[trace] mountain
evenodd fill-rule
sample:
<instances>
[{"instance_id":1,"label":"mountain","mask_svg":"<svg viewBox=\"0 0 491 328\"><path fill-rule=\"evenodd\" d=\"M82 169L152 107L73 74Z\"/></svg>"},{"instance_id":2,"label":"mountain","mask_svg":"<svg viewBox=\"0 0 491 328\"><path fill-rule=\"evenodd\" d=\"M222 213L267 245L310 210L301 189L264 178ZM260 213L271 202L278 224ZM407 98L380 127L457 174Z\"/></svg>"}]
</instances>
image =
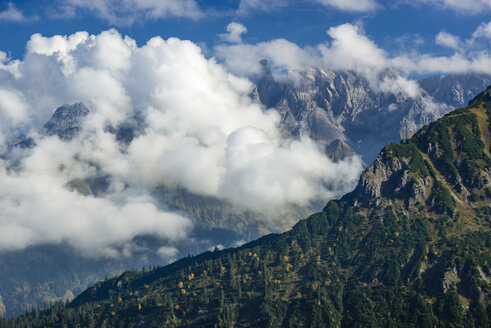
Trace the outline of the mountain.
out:
<instances>
[{"instance_id":1,"label":"mountain","mask_svg":"<svg viewBox=\"0 0 491 328\"><path fill-rule=\"evenodd\" d=\"M349 157L351 157L355 155L355 153L353 149L352 149L345 143L339 139L336 139L333 141L325 147L325 151L326 155L334 161L336 162L341 161Z\"/></svg>"},{"instance_id":2,"label":"mountain","mask_svg":"<svg viewBox=\"0 0 491 328\"><path fill-rule=\"evenodd\" d=\"M70 105L64 105L56 109L52 116L43 126L43 132L47 135L57 135L64 140L68 140L72 138L80 129L84 118L89 114L89 110L86 105L81 102Z\"/></svg>"},{"instance_id":3,"label":"mountain","mask_svg":"<svg viewBox=\"0 0 491 328\"><path fill-rule=\"evenodd\" d=\"M311 135L334 161L338 161L357 153L368 159L376 156L376 152L386 143L410 136L416 128L439 117L440 113L427 110L425 106L434 101L460 106L479 90L490 80L489 76L474 74L439 76L418 81L427 94L423 99L412 99L403 94L398 97L371 91L367 80L353 72L336 72L319 69L313 69L304 73L304 79L307 83L297 85L275 81L265 61L264 72L257 82L256 99L269 107L276 107L283 117L284 135L298 136L302 127L308 127ZM196 227L189 241L175 246L181 251L174 257L169 259L160 257L158 250L163 241L157 241L148 236L142 236L138 241L142 251L131 257L123 257L116 260L106 260L105 266L98 260L88 259L63 246L47 245L22 251L0 253L0 262L4 265L0 273L0 313L10 316L24 312L32 306L41 306L60 299L71 299L88 285L109 275L133 268L147 267L219 246L230 247L240 242L248 241L269 233L285 231L301 218L305 217L322 208L322 204L314 204L309 208L290 205L275 213L257 213L239 208L225 200L194 194L180 188L161 185L154 192L155 198L173 210L192 219ZM56 135L65 140L71 139L80 129L90 110L83 102L58 107L39 133L47 135ZM66 186L85 195L103 193L108 184L106 176L84 181L72 181ZM115 129L118 141L125 143L131 142L140 121L136 116L133 124L127 124ZM34 141L24 136L12 142L11 147L31 147ZM384 75L396 77L397 73L388 70ZM29 272L27 276L15 272Z\"/></svg>"},{"instance_id":4,"label":"mountain","mask_svg":"<svg viewBox=\"0 0 491 328\"><path fill-rule=\"evenodd\" d=\"M56 135L63 140L70 140L78 133L85 118L89 113L90 111L83 102L72 104L66 104L61 106L56 109L48 121L43 125L41 130L39 131L41 135L51 136ZM10 141L8 149L10 151L16 148L32 148L35 144L32 138L24 134L23 134L16 138ZM8 157L8 154L1 154L1 157Z\"/></svg>"},{"instance_id":5,"label":"mountain","mask_svg":"<svg viewBox=\"0 0 491 328\"><path fill-rule=\"evenodd\" d=\"M491 84L491 75L474 73L472 74L452 74L429 77L418 81L419 85L434 99L439 102L446 104L454 108L465 107L469 100L473 98L482 90L487 86Z\"/></svg>"},{"instance_id":6,"label":"mountain","mask_svg":"<svg viewBox=\"0 0 491 328\"><path fill-rule=\"evenodd\" d=\"M235 207L228 202L211 197L195 195L182 189L173 189L162 186L155 191L155 197L169 206L170 210L181 213L193 219L196 226L185 241L169 245L179 249L178 253L170 257L161 255L158 250L167 243L152 236L142 236L135 241L137 251L130 256L96 259L84 257L66 245L38 245L17 251L5 251L0 253L0 316L9 317L20 314L31 308L53 303L58 300L71 300L88 286L102 279L106 276L111 276L129 269L151 267L155 264L170 261L217 247L231 247L244 240L248 241L269 233L276 228L259 214ZM307 209L291 206L276 216L279 224L283 222L282 232L288 229L294 215L299 218L308 216L312 212ZM98 188L98 181L75 181L68 186L90 195Z\"/></svg>"},{"instance_id":7,"label":"mountain","mask_svg":"<svg viewBox=\"0 0 491 328\"><path fill-rule=\"evenodd\" d=\"M342 141L364 159L368 163L373 161L381 147L390 142L397 142L402 139L409 137L421 127L433 121L451 109L463 106L479 92L491 84L491 76L471 73L467 74L440 76L425 79L418 82L422 90L421 94L414 97L405 92L395 94L376 91L364 76L352 71L336 71L320 68L312 68L298 73L300 82L290 81L276 81L270 69L267 61L262 61L262 73L256 80L256 89L253 94L254 98L268 108L274 108L281 114L283 129L293 136L298 136L302 130L324 147L336 140ZM387 79L393 83L400 77L399 72L388 69L377 76L378 82Z\"/></svg>"},{"instance_id":8,"label":"mountain","mask_svg":"<svg viewBox=\"0 0 491 328\"><path fill-rule=\"evenodd\" d=\"M167 266L148 271L129 271L94 285L68 304L59 303L43 311L36 310L3 323L0 327L180 327L479 327L490 327L491 317L491 86L470 102L467 108L458 109L421 129L411 139L385 146L374 161L363 173L355 190L338 200L329 201L322 211L298 223L287 233L269 235L238 248L204 253L193 257L188 257Z\"/></svg>"}]
</instances>

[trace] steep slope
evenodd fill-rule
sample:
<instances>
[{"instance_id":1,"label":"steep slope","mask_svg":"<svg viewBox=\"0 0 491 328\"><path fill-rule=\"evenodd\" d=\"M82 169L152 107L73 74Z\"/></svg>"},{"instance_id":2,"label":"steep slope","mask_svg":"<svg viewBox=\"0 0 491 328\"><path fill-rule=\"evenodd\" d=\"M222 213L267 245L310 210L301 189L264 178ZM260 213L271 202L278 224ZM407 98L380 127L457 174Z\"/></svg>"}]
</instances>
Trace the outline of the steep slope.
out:
<instances>
[{"instance_id":1,"label":"steep slope","mask_svg":"<svg viewBox=\"0 0 491 328\"><path fill-rule=\"evenodd\" d=\"M326 154L334 161L341 161L347 158L355 155L355 154L354 150L350 148L347 144L342 141L338 139L336 139L326 146L325 151Z\"/></svg>"},{"instance_id":2,"label":"steep slope","mask_svg":"<svg viewBox=\"0 0 491 328\"><path fill-rule=\"evenodd\" d=\"M339 200L330 201L322 211L298 223L291 231L278 235L270 235L236 249L211 252L183 259L165 267L145 272L130 271L89 288L66 307L61 303L43 311L35 311L3 324L3 326L34 327L178 327L182 326L203 327L298 327L489 327L491 317L491 159L490 154L491 86L471 102L468 108L456 110L422 129L405 143L388 145L381 152L373 164L364 172L356 189Z\"/></svg>"},{"instance_id":3,"label":"steep slope","mask_svg":"<svg viewBox=\"0 0 491 328\"><path fill-rule=\"evenodd\" d=\"M419 85L434 99L439 102L446 104L455 108L461 107L465 107L469 100L473 98L482 90L487 86L491 84L491 76L486 74L471 73L467 74L452 74L429 77L418 81Z\"/></svg>"}]
</instances>

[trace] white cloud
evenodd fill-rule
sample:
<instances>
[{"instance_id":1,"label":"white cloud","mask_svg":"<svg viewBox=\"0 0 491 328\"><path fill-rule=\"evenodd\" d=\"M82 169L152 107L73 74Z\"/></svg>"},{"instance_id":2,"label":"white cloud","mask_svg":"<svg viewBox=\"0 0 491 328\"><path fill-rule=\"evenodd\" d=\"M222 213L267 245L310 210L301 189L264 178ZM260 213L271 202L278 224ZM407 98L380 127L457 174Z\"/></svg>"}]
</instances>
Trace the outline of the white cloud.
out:
<instances>
[{"instance_id":1,"label":"white cloud","mask_svg":"<svg viewBox=\"0 0 491 328\"><path fill-rule=\"evenodd\" d=\"M0 21L4 21L21 22L26 21L27 19L21 10L20 10L11 2L10 1L7 5L7 9L0 11Z\"/></svg>"},{"instance_id":2,"label":"white cloud","mask_svg":"<svg viewBox=\"0 0 491 328\"><path fill-rule=\"evenodd\" d=\"M342 69L353 69L357 70L369 67L383 67L387 57L386 53L381 49L371 40L364 35L358 27L350 24L344 24L339 26L330 28L326 33L332 38L332 42L330 46L321 45L320 49L324 59L333 62L333 65Z\"/></svg>"},{"instance_id":3,"label":"white cloud","mask_svg":"<svg viewBox=\"0 0 491 328\"><path fill-rule=\"evenodd\" d=\"M253 209L259 210L267 208L272 204L281 204L287 202L305 204L314 199L330 199L343 188L344 180L337 177L342 176L348 179L348 184L353 185L353 178L357 176L360 168L358 159L344 161L339 165L332 162L323 154L311 140L291 141L283 147L271 141L263 131L256 128L248 127L236 131L230 136L226 151L227 170L224 176L224 182L221 186L221 193L236 203L242 203ZM325 184L331 184L331 190L325 188Z\"/></svg>"},{"instance_id":4,"label":"white cloud","mask_svg":"<svg viewBox=\"0 0 491 328\"><path fill-rule=\"evenodd\" d=\"M242 41L242 35L247 33L247 28L243 25L239 23L235 22L230 22L232 23L228 24L226 29L228 33L226 34L220 34L220 38L225 41L233 43L241 43Z\"/></svg>"},{"instance_id":5,"label":"white cloud","mask_svg":"<svg viewBox=\"0 0 491 328\"><path fill-rule=\"evenodd\" d=\"M405 33L401 36L396 38L395 41L399 46L402 50L407 51L412 49L425 43L425 41L419 34L415 33Z\"/></svg>"},{"instance_id":6,"label":"white cloud","mask_svg":"<svg viewBox=\"0 0 491 328\"><path fill-rule=\"evenodd\" d=\"M373 11L379 8L380 6L376 1L372 0L314 0L321 4L335 8L342 11L357 12L366 12Z\"/></svg>"},{"instance_id":7,"label":"white cloud","mask_svg":"<svg viewBox=\"0 0 491 328\"><path fill-rule=\"evenodd\" d=\"M18 75L3 67L10 67L10 61L3 55L0 71L1 98L0 122L14 122L34 139L36 147L18 152L14 161L0 161L0 249L17 249L44 242L65 242L91 256L113 255L130 250L133 238L143 234L154 234L166 240L160 252L163 257L174 254L175 242L185 239L192 226L190 219L165 210L165 204L157 204L152 195L155 187L161 185L177 185L194 193L227 199L238 206L259 211L274 210L290 203L305 205L312 201L342 194L355 185L362 166L359 158L337 163L332 163L310 139L292 140L283 138L278 127L280 118L276 111L263 109L248 97L254 85L248 80L233 75L213 59L206 59L194 43L173 38L166 40L155 37L139 48L134 40L122 36L114 29L95 35L81 32L68 36L44 37L36 33L28 43L23 61L16 62ZM91 110L78 136L70 141L64 141L55 136L45 137L36 133L58 105L83 101ZM95 196L85 196L66 188L67 183L110 175L108 190ZM141 118L141 127L129 144L119 143L109 127L134 120L135 115ZM21 131L2 130L4 143L18 136ZM28 126L18 124L29 116Z\"/></svg>"},{"instance_id":8,"label":"white cloud","mask_svg":"<svg viewBox=\"0 0 491 328\"><path fill-rule=\"evenodd\" d=\"M260 73L261 69L259 62L262 59L267 59L273 63L276 69L274 73L284 73L289 70L301 69L309 64L313 66L318 65L320 59L317 49L301 48L295 44L284 39L276 39L271 41L254 44L218 45L215 49L215 53L218 58L223 61L229 71L241 76L248 76Z\"/></svg>"},{"instance_id":9,"label":"white cloud","mask_svg":"<svg viewBox=\"0 0 491 328\"><path fill-rule=\"evenodd\" d=\"M65 55L69 52L74 50L82 43L86 41L89 37L88 32L78 32L72 35L67 36L56 35L50 38L46 38L39 34L33 34L30 39L27 45L27 51L30 53L35 53L50 56L56 54Z\"/></svg>"},{"instance_id":10,"label":"white cloud","mask_svg":"<svg viewBox=\"0 0 491 328\"><path fill-rule=\"evenodd\" d=\"M23 95L15 90L0 87L0 117L2 118L0 122L0 153L7 149L9 140L6 138L20 129L25 128L29 120L27 108L28 108Z\"/></svg>"},{"instance_id":11,"label":"white cloud","mask_svg":"<svg viewBox=\"0 0 491 328\"><path fill-rule=\"evenodd\" d=\"M435 43L438 45L445 46L443 47L448 47L455 50L459 49L461 46L461 42L459 37L455 36L444 31L440 31L437 35L435 39Z\"/></svg>"},{"instance_id":12,"label":"white cloud","mask_svg":"<svg viewBox=\"0 0 491 328\"><path fill-rule=\"evenodd\" d=\"M147 20L153 20L162 19L170 17L182 17L194 19L200 18L204 15L195 0L125 0L121 1L117 0L63 0L59 7L60 12L59 16L70 18L77 15L79 10L87 10L93 12L102 19L107 20L109 23L122 26L129 25Z\"/></svg>"},{"instance_id":13,"label":"white cloud","mask_svg":"<svg viewBox=\"0 0 491 328\"><path fill-rule=\"evenodd\" d=\"M177 248L166 246L162 246L164 247L160 247L157 251L157 254L164 258L175 258L178 254L179 252Z\"/></svg>"},{"instance_id":14,"label":"white cloud","mask_svg":"<svg viewBox=\"0 0 491 328\"><path fill-rule=\"evenodd\" d=\"M237 13L242 15L247 14L253 11L273 11L282 8L288 4L288 0L271 0L267 1L259 0L240 0L239 9L238 7Z\"/></svg>"},{"instance_id":15,"label":"white cloud","mask_svg":"<svg viewBox=\"0 0 491 328\"><path fill-rule=\"evenodd\" d=\"M301 0L304 1L316 2L322 5L331 7L341 11L354 12L368 12L373 11L381 7L375 0ZM239 5L238 14L247 14L254 11L274 11L297 2L290 0L270 0L266 1L260 0L241 0Z\"/></svg>"},{"instance_id":16,"label":"white cloud","mask_svg":"<svg viewBox=\"0 0 491 328\"><path fill-rule=\"evenodd\" d=\"M27 107L23 99L22 94L14 90L8 90L0 88L0 111L2 118L7 119L9 124L19 125L28 119L27 111Z\"/></svg>"},{"instance_id":17,"label":"white cloud","mask_svg":"<svg viewBox=\"0 0 491 328\"><path fill-rule=\"evenodd\" d=\"M387 68L393 68L405 74L458 73L474 72L491 74L491 55L489 51L476 49L471 38L461 43L465 50L449 56L435 56L414 51L392 56L381 48L366 36L360 28L351 24L345 24L328 29L327 33L331 40L314 46L301 47L284 39L277 39L256 44L218 45L215 49L216 55L232 73L243 76L251 76L261 72L260 59L267 59L272 66L273 72L276 78L287 77L294 80L298 78L297 72L313 66L319 66L337 70L353 70L365 76L372 86L381 91L393 92L397 90L417 94L416 83L399 76L392 86L387 80L379 81L379 75ZM457 38L449 34L440 33L437 39L440 44L448 46L457 47ZM482 24L473 35L485 36L488 25ZM398 89L404 86L411 86L408 90Z\"/></svg>"},{"instance_id":18,"label":"white cloud","mask_svg":"<svg viewBox=\"0 0 491 328\"><path fill-rule=\"evenodd\" d=\"M491 40L491 21L487 23L482 23L476 30L472 35L472 38L475 39L483 38Z\"/></svg>"},{"instance_id":19,"label":"white cloud","mask_svg":"<svg viewBox=\"0 0 491 328\"><path fill-rule=\"evenodd\" d=\"M359 27L349 24L345 24L331 28L326 32L332 40L330 44L326 42L313 47L302 48L295 44L283 39L279 39L255 44L220 45L215 48L217 57L221 59L230 71L241 76L249 76L261 73L260 59L267 59L271 64L276 78L287 77L295 81L301 78L298 73L308 68L318 66L339 70L354 70L364 75L375 90L398 93L405 92L414 97L418 94L417 84L400 76L393 80L388 77L381 79L380 75L391 65L391 60L386 52L379 48L374 42L364 35Z\"/></svg>"},{"instance_id":20,"label":"white cloud","mask_svg":"<svg viewBox=\"0 0 491 328\"><path fill-rule=\"evenodd\" d=\"M417 0L416 2L426 4L433 5L440 8L449 9L456 11L460 13L468 13L473 14L491 10L491 0Z\"/></svg>"}]
</instances>

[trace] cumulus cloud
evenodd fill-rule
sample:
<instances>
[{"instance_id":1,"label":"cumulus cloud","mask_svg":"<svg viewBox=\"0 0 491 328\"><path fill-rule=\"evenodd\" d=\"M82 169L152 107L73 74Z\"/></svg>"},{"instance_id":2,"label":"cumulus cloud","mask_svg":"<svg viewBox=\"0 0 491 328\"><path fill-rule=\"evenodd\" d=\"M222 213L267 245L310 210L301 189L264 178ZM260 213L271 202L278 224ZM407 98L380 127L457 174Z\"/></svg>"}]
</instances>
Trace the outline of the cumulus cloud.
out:
<instances>
[{"instance_id":1,"label":"cumulus cloud","mask_svg":"<svg viewBox=\"0 0 491 328\"><path fill-rule=\"evenodd\" d=\"M204 15L195 0L125 0L121 1L117 0L65 0L60 2L58 17L59 16L70 18L75 16L79 10L86 10L94 13L99 17L107 21L112 24L123 26L124 25L131 25L146 20L152 20L163 19L169 17L182 17L196 19Z\"/></svg>"},{"instance_id":2,"label":"cumulus cloud","mask_svg":"<svg viewBox=\"0 0 491 328\"><path fill-rule=\"evenodd\" d=\"M27 20L27 19L21 10L20 10L11 2L10 1L7 5L7 9L0 11L0 21L1 21L22 22Z\"/></svg>"},{"instance_id":3,"label":"cumulus cloud","mask_svg":"<svg viewBox=\"0 0 491 328\"><path fill-rule=\"evenodd\" d=\"M314 0L321 4L335 8L342 11L355 12L366 12L373 11L379 8L380 6L376 1L372 0Z\"/></svg>"},{"instance_id":4,"label":"cumulus cloud","mask_svg":"<svg viewBox=\"0 0 491 328\"><path fill-rule=\"evenodd\" d=\"M233 43L241 43L242 41L242 35L246 33L247 33L247 28L243 25L239 23L235 22L232 22L227 26L226 31L227 29L227 34L221 34L220 37L222 40Z\"/></svg>"},{"instance_id":5,"label":"cumulus cloud","mask_svg":"<svg viewBox=\"0 0 491 328\"><path fill-rule=\"evenodd\" d=\"M324 200L344 193L355 185L362 166L359 158L332 163L310 139L290 140L283 137L279 129L280 117L275 110L262 108L249 97L254 85L247 79L235 76L214 60L205 58L196 44L173 38L166 40L156 36L139 48L133 39L121 36L115 29L94 36L82 31L69 36L46 37L36 34L31 37L23 60L14 62L3 56L0 68L0 124L16 127L15 131L2 127L4 150L9 142L23 133L31 138L36 146L32 148L14 148L13 153L6 153L0 164L0 250L18 249L39 243L67 243L90 256L113 256L124 250L131 250L132 240L137 236L151 234L166 240L158 254L165 256L175 256L175 243L184 240L194 225L190 219L171 212L153 198L153 192L157 186L178 186L194 193L226 199L241 207L258 211L272 211L287 204L305 205L320 199ZM42 125L59 105L82 101L91 109L78 134L71 141L39 133ZM78 192L80 186L95 178L106 178L107 186L103 191L88 195ZM119 141L116 132L120 124L134 124L134 138L127 142Z\"/></svg>"},{"instance_id":6,"label":"cumulus cloud","mask_svg":"<svg viewBox=\"0 0 491 328\"><path fill-rule=\"evenodd\" d=\"M27 114L27 107L23 99L23 95L14 90L8 90L0 88L0 111L3 118L7 120L9 124L17 125L28 119Z\"/></svg>"},{"instance_id":7,"label":"cumulus cloud","mask_svg":"<svg viewBox=\"0 0 491 328\"><path fill-rule=\"evenodd\" d=\"M456 50L460 48L461 44L460 38L444 31L440 31L437 35L435 39L436 44Z\"/></svg>"}]
</instances>

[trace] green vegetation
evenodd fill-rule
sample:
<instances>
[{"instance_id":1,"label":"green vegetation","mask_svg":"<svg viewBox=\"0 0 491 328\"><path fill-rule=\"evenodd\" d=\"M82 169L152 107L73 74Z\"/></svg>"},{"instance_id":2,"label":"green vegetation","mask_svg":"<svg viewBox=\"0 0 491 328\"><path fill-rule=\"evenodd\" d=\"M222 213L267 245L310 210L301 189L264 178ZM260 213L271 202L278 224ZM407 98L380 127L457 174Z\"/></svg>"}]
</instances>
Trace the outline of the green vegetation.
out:
<instances>
[{"instance_id":1,"label":"green vegetation","mask_svg":"<svg viewBox=\"0 0 491 328\"><path fill-rule=\"evenodd\" d=\"M474 107L455 111L423 129L405 144L387 146L380 160L390 167L389 162L409 163L389 181L394 190L400 187L403 177L412 176L416 179L424 179L426 191L417 195L425 198L423 204L409 193L397 198L358 199L356 190L339 200L330 201L321 212L297 223L291 231L278 235L272 234L236 249L203 253L154 270L130 271L92 286L69 304L59 303L44 310L36 309L17 318L0 322L0 327L442 327L489 327L491 323L491 192L484 182L490 179L490 163L485 152L480 118L487 110L489 90L473 101Z\"/></svg>"},{"instance_id":2,"label":"green vegetation","mask_svg":"<svg viewBox=\"0 0 491 328\"><path fill-rule=\"evenodd\" d=\"M441 181L437 181L434 188L434 191L431 198L428 200L432 207L436 212L440 214L444 214L453 215L455 210L456 205L456 201L454 199L451 195L449 191L443 184Z\"/></svg>"},{"instance_id":3,"label":"green vegetation","mask_svg":"<svg viewBox=\"0 0 491 328\"><path fill-rule=\"evenodd\" d=\"M423 177L429 176L429 172L426 164L420 152L417 147L412 141L407 144L399 144L393 143L385 147L386 159L399 158L409 158L411 159L409 171L419 175Z\"/></svg>"}]
</instances>

